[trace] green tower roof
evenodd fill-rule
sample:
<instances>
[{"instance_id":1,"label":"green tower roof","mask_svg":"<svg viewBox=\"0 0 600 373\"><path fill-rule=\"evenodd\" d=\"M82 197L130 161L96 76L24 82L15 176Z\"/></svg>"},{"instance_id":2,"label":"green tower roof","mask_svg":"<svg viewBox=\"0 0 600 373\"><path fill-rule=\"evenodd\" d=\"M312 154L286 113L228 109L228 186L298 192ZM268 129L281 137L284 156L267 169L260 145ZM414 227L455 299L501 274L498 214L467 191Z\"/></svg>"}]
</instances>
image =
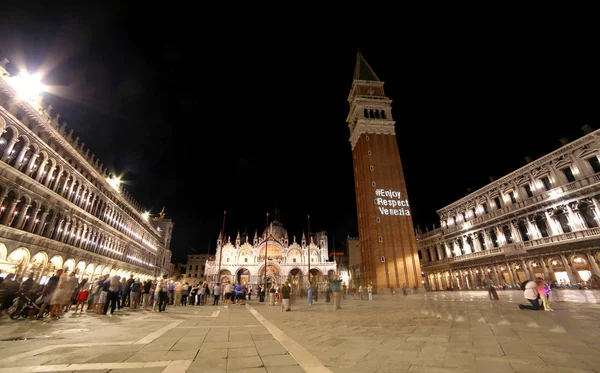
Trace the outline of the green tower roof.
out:
<instances>
[{"instance_id":1,"label":"green tower roof","mask_svg":"<svg viewBox=\"0 0 600 373\"><path fill-rule=\"evenodd\" d=\"M379 79L368 63L363 56L359 51L357 54L356 64L354 72L354 80L363 80L376 81L380 81Z\"/></svg>"}]
</instances>

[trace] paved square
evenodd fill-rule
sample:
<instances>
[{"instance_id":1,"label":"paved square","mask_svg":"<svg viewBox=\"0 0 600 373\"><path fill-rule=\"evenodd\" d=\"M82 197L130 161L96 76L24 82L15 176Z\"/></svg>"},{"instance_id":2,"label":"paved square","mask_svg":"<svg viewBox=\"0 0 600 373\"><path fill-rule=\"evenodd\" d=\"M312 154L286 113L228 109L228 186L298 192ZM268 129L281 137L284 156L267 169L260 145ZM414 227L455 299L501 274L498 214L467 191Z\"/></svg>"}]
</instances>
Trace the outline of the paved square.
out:
<instances>
[{"instance_id":1,"label":"paved square","mask_svg":"<svg viewBox=\"0 0 600 373\"><path fill-rule=\"evenodd\" d=\"M373 301L344 300L341 310L335 311L332 303L317 302L310 307L304 299L293 299L291 312L281 312L280 307L252 301L246 306L217 307L207 306L169 307L166 313L129 310L118 312L112 317L101 315L66 316L58 321L12 320L4 316L0 320L0 360L0 372L250 372L370 373L381 372L548 372L600 372L600 291L565 291L557 293L562 301L552 300L553 312L519 310L516 305L525 301L520 291L501 291L499 301L489 302L486 293L477 291L428 293L405 296L376 295Z\"/></svg>"}]
</instances>

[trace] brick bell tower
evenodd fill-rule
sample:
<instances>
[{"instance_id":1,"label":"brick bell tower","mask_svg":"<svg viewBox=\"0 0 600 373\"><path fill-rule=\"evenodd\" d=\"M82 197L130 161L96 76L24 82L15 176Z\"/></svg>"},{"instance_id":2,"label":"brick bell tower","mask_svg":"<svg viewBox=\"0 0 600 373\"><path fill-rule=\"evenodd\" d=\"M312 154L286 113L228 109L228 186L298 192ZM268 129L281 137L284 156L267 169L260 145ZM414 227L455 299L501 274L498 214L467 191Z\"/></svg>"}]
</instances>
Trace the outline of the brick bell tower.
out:
<instances>
[{"instance_id":1,"label":"brick bell tower","mask_svg":"<svg viewBox=\"0 0 600 373\"><path fill-rule=\"evenodd\" d=\"M392 100L385 96L383 84L359 51L357 54L352 87L348 99L350 110L346 120L349 126L354 170L360 245L362 265L361 272L361 281L363 286L373 283L374 291L386 293L391 288L402 288L405 284L412 288L416 286L422 289L421 273L411 212L402 165L400 157L391 109Z\"/></svg>"}]
</instances>

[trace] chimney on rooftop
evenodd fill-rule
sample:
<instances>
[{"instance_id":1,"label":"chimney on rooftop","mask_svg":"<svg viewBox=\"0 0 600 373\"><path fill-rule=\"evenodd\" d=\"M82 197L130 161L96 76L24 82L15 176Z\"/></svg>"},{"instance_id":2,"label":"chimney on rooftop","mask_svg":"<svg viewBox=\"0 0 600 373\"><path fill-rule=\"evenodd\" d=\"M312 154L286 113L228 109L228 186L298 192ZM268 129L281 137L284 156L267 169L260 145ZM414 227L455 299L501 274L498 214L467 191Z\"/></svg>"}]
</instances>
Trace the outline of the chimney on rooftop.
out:
<instances>
[{"instance_id":1,"label":"chimney on rooftop","mask_svg":"<svg viewBox=\"0 0 600 373\"><path fill-rule=\"evenodd\" d=\"M532 162L533 160L534 159L530 156L525 156L525 160L527 164Z\"/></svg>"},{"instance_id":2,"label":"chimney on rooftop","mask_svg":"<svg viewBox=\"0 0 600 373\"><path fill-rule=\"evenodd\" d=\"M496 180L495 176L489 176L489 178L490 182L494 182Z\"/></svg>"},{"instance_id":3,"label":"chimney on rooftop","mask_svg":"<svg viewBox=\"0 0 600 373\"><path fill-rule=\"evenodd\" d=\"M581 127L581 128L585 135L586 135L592 132L592 128L591 128L590 124L585 124L585 125Z\"/></svg>"},{"instance_id":4,"label":"chimney on rooftop","mask_svg":"<svg viewBox=\"0 0 600 373\"><path fill-rule=\"evenodd\" d=\"M559 140L563 147L564 146L566 145L570 142L569 141L567 137L563 137L559 139Z\"/></svg>"}]
</instances>

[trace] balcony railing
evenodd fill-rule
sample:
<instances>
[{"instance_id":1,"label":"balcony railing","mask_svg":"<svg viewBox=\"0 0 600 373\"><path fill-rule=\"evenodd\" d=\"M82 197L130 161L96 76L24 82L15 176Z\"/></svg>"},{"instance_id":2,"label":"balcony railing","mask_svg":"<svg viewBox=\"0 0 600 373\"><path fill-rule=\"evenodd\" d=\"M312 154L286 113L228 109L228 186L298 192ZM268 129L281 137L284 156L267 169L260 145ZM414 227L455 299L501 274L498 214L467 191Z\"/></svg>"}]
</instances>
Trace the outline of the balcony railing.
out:
<instances>
[{"instance_id":1,"label":"balcony railing","mask_svg":"<svg viewBox=\"0 0 600 373\"><path fill-rule=\"evenodd\" d=\"M591 228L589 229L545 237L523 242L524 248L536 248L541 246L573 240L588 239L586 238L600 237L600 228Z\"/></svg>"},{"instance_id":2,"label":"balcony railing","mask_svg":"<svg viewBox=\"0 0 600 373\"><path fill-rule=\"evenodd\" d=\"M527 250L536 249L545 246L554 244L563 243L574 240L580 240L594 238L600 238L600 228L591 228L589 229L545 237L523 242L518 242L500 247L462 255L431 262L422 263L422 267L436 266L450 263L466 261L484 257L503 254L507 256L525 254Z\"/></svg>"},{"instance_id":3,"label":"balcony railing","mask_svg":"<svg viewBox=\"0 0 600 373\"><path fill-rule=\"evenodd\" d=\"M582 179L576 180L570 183L559 186L548 191L544 191L525 200L519 201L517 203L505 206L500 209L488 212L487 214L481 215L475 218L444 229L445 234L453 233L465 229L470 229L471 227L492 219L520 209L530 205L552 199L577 189L582 188L595 183L600 182L600 173L598 173ZM464 227L465 223L469 224L468 228Z\"/></svg>"}]
</instances>

